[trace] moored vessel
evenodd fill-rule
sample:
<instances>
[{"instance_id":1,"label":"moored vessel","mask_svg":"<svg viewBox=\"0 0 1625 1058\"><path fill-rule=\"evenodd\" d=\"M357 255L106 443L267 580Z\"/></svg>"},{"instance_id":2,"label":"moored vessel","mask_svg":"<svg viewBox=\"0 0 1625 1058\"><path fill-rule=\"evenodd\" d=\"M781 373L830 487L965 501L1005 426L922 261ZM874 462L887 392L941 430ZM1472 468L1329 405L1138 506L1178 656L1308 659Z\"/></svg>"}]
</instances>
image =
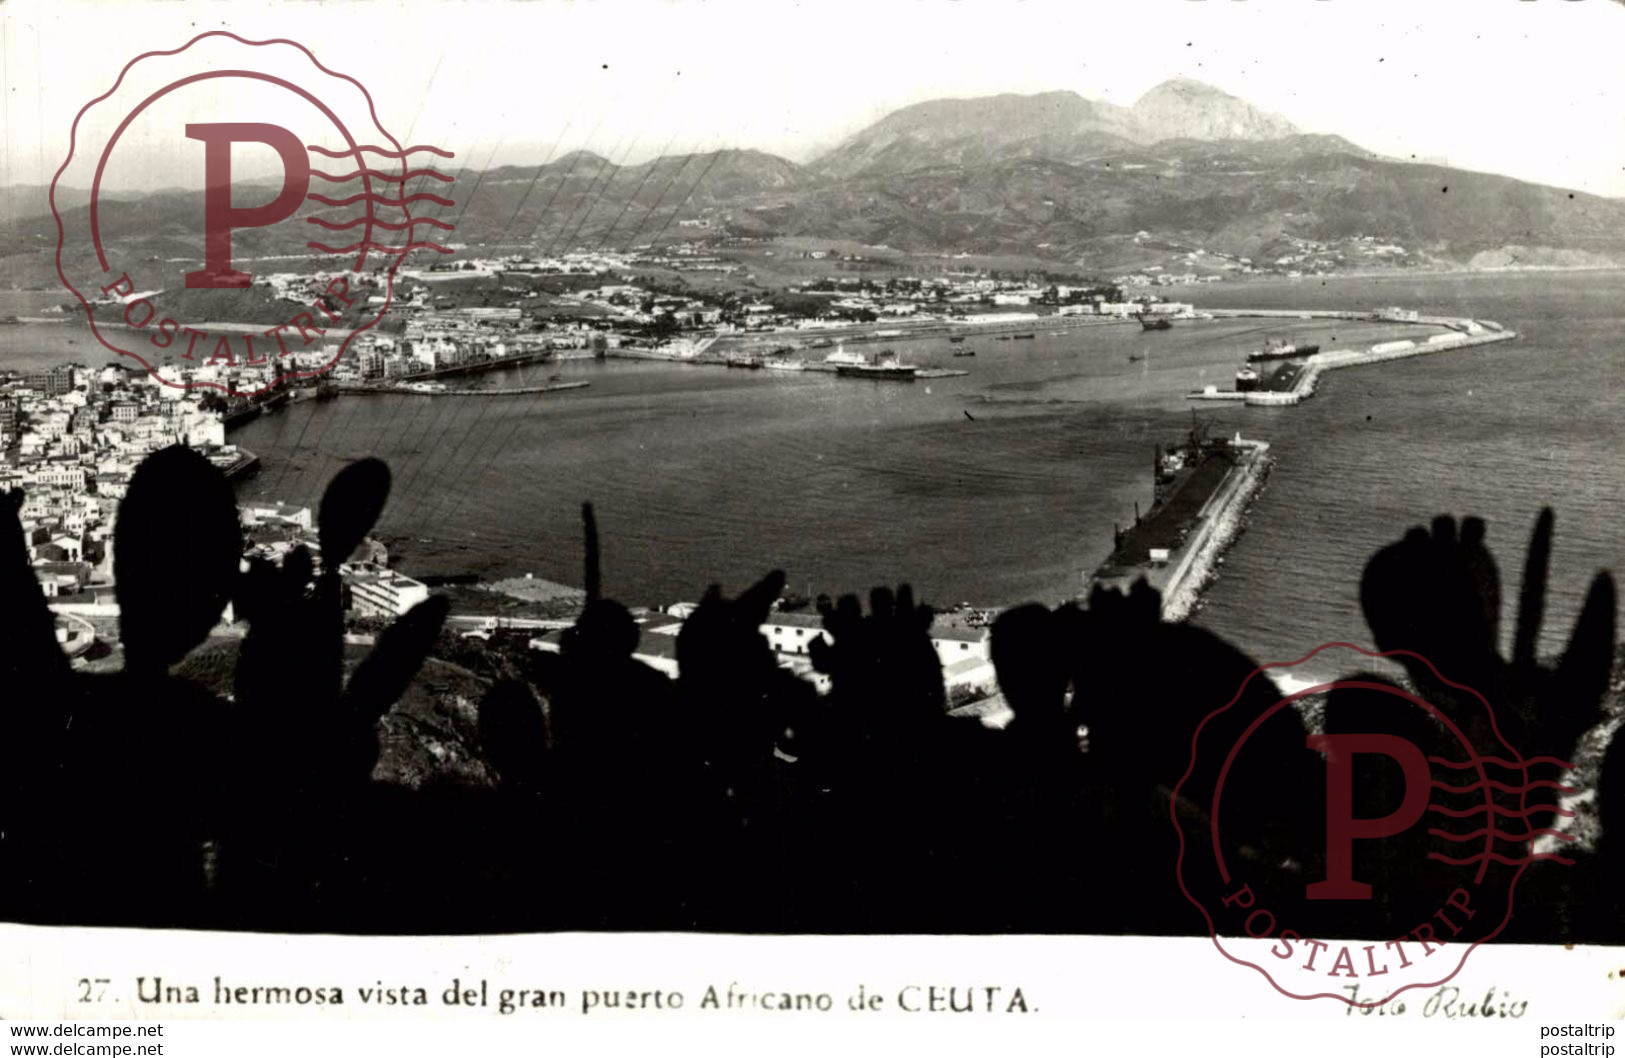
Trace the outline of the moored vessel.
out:
<instances>
[{"instance_id":1,"label":"moored vessel","mask_svg":"<svg viewBox=\"0 0 1625 1058\"><path fill-rule=\"evenodd\" d=\"M917 365L903 364L892 350L886 350L877 354L870 360L861 360L857 363L845 362L838 362L836 368L837 374L844 377L854 377L880 380L911 381L915 379L918 369Z\"/></svg>"},{"instance_id":2,"label":"moored vessel","mask_svg":"<svg viewBox=\"0 0 1625 1058\"><path fill-rule=\"evenodd\" d=\"M1248 362L1256 362L1310 355L1317 353L1320 348L1318 344L1296 344L1278 340L1266 340L1263 348L1248 354L1247 358Z\"/></svg>"}]
</instances>

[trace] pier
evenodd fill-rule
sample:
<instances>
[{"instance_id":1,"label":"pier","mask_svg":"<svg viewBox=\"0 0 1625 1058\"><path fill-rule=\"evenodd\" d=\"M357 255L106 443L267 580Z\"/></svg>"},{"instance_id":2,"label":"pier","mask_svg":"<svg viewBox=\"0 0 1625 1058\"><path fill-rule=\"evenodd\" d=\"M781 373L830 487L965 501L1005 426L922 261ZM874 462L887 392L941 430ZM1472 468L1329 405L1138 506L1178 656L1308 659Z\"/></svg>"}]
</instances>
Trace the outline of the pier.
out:
<instances>
[{"instance_id":1,"label":"pier","mask_svg":"<svg viewBox=\"0 0 1625 1058\"><path fill-rule=\"evenodd\" d=\"M1215 577L1219 561L1244 528L1246 510L1266 479L1274 462L1268 457L1269 444L1262 441L1242 441L1251 451L1232 470L1199 515L1199 524L1172 565L1162 586L1162 616L1165 621L1184 621L1194 611L1202 591Z\"/></svg>"},{"instance_id":2,"label":"pier","mask_svg":"<svg viewBox=\"0 0 1625 1058\"><path fill-rule=\"evenodd\" d=\"M1317 352L1304 358L1304 367L1288 390L1273 390L1193 392L1187 395L1188 399L1242 402L1249 406L1293 406L1313 396L1322 373L1335 369L1380 363L1511 340L1518 334L1489 321L1442 317L1419 317L1414 323L1449 328L1422 341L1410 339L1377 343L1365 349L1347 349ZM1369 315L1346 313L1273 313L1295 317L1370 319ZM1254 311L1233 310L1227 314L1234 317L1261 314Z\"/></svg>"},{"instance_id":3,"label":"pier","mask_svg":"<svg viewBox=\"0 0 1625 1058\"><path fill-rule=\"evenodd\" d=\"M1191 519L1189 531L1178 545L1169 549L1166 559L1110 569L1110 562L1088 579L1088 587L1127 590L1141 578L1161 593L1162 619L1172 622L1184 621L1193 613L1202 591L1215 575L1220 559L1244 528L1246 510L1266 479L1273 464L1266 441L1237 438L1228 444L1235 460Z\"/></svg>"},{"instance_id":4,"label":"pier","mask_svg":"<svg viewBox=\"0 0 1625 1058\"><path fill-rule=\"evenodd\" d=\"M1194 611L1206 586L1215 578L1223 555L1245 527L1246 511L1267 478L1273 463L1267 442L1237 438L1230 443L1236 461L1190 521L1188 531L1177 545L1154 555L1153 559L1115 568L1110 561L1087 580L1090 586L1125 590L1141 578L1161 593L1162 619L1173 622L1186 620ZM1249 406L1293 406L1312 396L1321 375L1330 370L1386 362L1512 340L1519 336L1497 323L1466 318L1419 316L1391 322L1446 328L1424 339L1403 339L1379 342L1363 349L1347 349L1313 353L1303 358L1303 367L1288 389L1273 391L1215 391L1188 394L1189 399L1243 402ZM1371 313L1313 311L1213 310L1213 317L1240 318L1330 319L1373 320Z\"/></svg>"},{"instance_id":5,"label":"pier","mask_svg":"<svg viewBox=\"0 0 1625 1058\"><path fill-rule=\"evenodd\" d=\"M423 381L523 366L550 361L555 358L555 351L550 349L528 351L504 357L470 361L399 376L399 381Z\"/></svg>"},{"instance_id":6,"label":"pier","mask_svg":"<svg viewBox=\"0 0 1625 1058\"><path fill-rule=\"evenodd\" d=\"M349 384L341 385L339 392L344 394L363 395L460 396L509 396L548 393L588 388L590 383L585 381L528 386L477 388L414 389L399 385L363 385Z\"/></svg>"}]
</instances>

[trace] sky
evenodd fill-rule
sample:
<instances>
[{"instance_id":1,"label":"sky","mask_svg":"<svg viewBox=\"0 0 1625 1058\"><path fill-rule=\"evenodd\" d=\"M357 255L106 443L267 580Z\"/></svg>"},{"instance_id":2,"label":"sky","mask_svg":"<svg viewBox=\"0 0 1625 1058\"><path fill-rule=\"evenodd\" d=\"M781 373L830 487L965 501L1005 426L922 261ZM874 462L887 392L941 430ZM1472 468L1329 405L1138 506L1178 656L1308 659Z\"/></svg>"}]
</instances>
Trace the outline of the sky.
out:
<instances>
[{"instance_id":1,"label":"sky","mask_svg":"<svg viewBox=\"0 0 1625 1058\"><path fill-rule=\"evenodd\" d=\"M228 29L253 39L291 37L372 90L382 123L402 141L431 142L455 151L460 165L533 164L579 148L630 164L669 152L745 146L804 161L896 108L926 99L1065 90L1125 105L1168 77L1197 78L1285 117L1305 131L1339 134L1368 149L1613 196L1625 196L1625 5L1609 0L821 0L632 0L435 3L368 0L248 4L53 0L0 0L0 128L5 135L0 184L48 184L67 153L69 128L80 107L110 87L123 64L144 50L174 48L207 29ZM150 187L181 184L172 166L138 166L121 179Z\"/></svg>"}]
</instances>

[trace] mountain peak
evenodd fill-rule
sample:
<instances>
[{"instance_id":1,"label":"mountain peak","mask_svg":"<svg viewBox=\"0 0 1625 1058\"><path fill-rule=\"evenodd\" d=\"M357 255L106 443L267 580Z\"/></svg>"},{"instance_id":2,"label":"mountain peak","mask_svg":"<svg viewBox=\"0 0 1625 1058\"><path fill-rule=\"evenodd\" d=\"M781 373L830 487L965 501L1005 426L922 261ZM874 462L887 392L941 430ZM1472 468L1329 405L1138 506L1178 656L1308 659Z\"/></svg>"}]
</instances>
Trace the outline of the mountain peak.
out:
<instances>
[{"instance_id":1,"label":"mountain peak","mask_svg":"<svg viewBox=\"0 0 1625 1058\"><path fill-rule=\"evenodd\" d=\"M1175 77L1166 80L1143 93L1138 102L1169 95L1184 97L1220 97L1233 100L1235 97L1205 82L1185 77Z\"/></svg>"},{"instance_id":2,"label":"mountain peak","mask_svg":"<svg viewBox=\"0 0 1625 1058\"><path fill-rule=\"evenodd\" d=\"M591 151L583 149L579 149L567 153L555 159L549 164L554 165L579 166L585 164L590 167L601 167L610 165L609 160Z\"/></svg>"},{"instance_id":3,"label":"mountain peak","mask_svg":"<svg viewBox=\"0 0 1625 1058\"><path fill-rule=\"evenodd\" d=\"M1261 110L1242 100L1208 84L1187 78L1175 78L1160 83L1141 96L1130 109L1148 139L1249 140L1277 139L1298 134L1299 130L1280 116Z\"/></svg>"}]
</instances>

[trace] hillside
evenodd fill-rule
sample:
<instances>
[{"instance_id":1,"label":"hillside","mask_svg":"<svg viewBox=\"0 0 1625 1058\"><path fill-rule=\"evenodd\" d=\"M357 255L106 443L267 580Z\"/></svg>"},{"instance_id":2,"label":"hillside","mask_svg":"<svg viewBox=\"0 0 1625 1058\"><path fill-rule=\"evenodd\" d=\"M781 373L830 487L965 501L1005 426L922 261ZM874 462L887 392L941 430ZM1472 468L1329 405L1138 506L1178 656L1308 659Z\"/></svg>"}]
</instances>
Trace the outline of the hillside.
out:
<instances>
[{"instance_id":1,"label":"hillside","mask_svg":"<svg viewBox=\"0 0 1625 1058\"><path fill-rule=\"evenodd\" d=\"M1334 135L1304 133L1282 118L1199 82L1176 80L1154 87L1128 108L1064 92L928 101L891 113L804 166L763 152L738 149L668 156L628 167L582 150L540 166L459 171L455 185L413 188L448 194L454 206L419 205L413 212L458 225L435 239L486 252L556 253L571 249L621 249L656 241L724 234L826 238L925 252L1032 254L1094 266L1137 259L1124 249L1150 239L1181 254L1204 250L1276 262L1295 259L1306 243L1325 243L1315 267L1344 267L1339 239L1395 247L1377 267L1397 263L1497 267L1625 262L1625 202L1492 175L1382 158ZM198 246L199 193L167 190L103 210L107 230L128 249L172 258ZM0 201L19 211L0 235L0 257L28 255L25 271L38 271L57 235L50 215L20 212L42 206L40 190L23 188ZM236 233L243 254L300 254L316 226L283 225L273 231ZM354 211L312 206L314 214L343 221ZM59 199L83 201L67 188Z\"/></svg>"}]
</instances>

